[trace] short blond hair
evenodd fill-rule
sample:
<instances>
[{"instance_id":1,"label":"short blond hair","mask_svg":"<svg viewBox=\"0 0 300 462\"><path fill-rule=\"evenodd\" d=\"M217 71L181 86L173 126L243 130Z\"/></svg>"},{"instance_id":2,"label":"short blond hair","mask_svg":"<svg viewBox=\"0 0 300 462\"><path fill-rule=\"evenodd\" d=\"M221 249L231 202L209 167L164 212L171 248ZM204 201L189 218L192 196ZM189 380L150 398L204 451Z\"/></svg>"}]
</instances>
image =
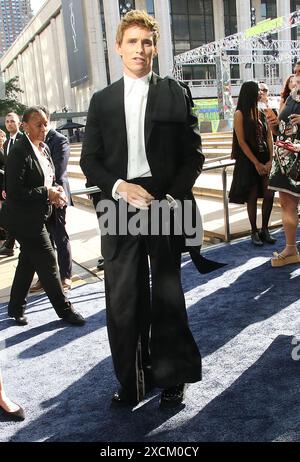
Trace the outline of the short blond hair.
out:
<instances>
[{"instance_id":1,"label":"short blond hair","mask_svg":"<svg viewBox=\"0 0 300 462\"><path fill-rule=\"evenodd\" d=\"M116 39L117 44L120 45L122 43L125 30L135 25L147 29L153 33L153 42L155 47L159 38L159 25L155 18L149 15L146 11L136 10L131 10L122 18L117 30Z\"/></svg>"}]
</instances>

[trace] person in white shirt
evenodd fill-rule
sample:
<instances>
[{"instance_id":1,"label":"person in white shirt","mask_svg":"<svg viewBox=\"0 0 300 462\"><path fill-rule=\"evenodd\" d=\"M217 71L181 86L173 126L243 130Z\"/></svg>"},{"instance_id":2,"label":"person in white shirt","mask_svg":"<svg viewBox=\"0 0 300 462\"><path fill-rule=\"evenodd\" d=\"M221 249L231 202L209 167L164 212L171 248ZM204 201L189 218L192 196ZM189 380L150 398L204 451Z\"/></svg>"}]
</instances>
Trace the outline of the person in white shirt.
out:
<instances>
[{"instance_id":1,"label":"person in white shirt","mask_svg":"<svg viewBox=\"0 0 300 462\"><path fill-rule=\"evenodd\" d=\"M162 79L152 71L153 60L157 53L158 25L155 19L144 12L132 10L123 17L117 31L116 51L122 57L124 77L93 96L89 108L80 165L90 184L98 186L101 190L100 210L106 203L112 211L111 224L115 213L119 230L106 232L101 227L101 244L104 263L108 333L115 371L121 387L111 398L115 405L137 405L153 387L162 388L160 406L175 406L181 404L184 398L185 383L201 381L201 356L188 325L184 296L180 279L180 259L185 241L183 234L175 236L173 230L165 236L160 227L158 233L136 233L130 229L130 220L144 213L152 227L158 223L151 219L151 213L158 202L169 207L191 205L191 221L197 216L196 205L191 190L204 162L197 120L191 110L191 101L187 90L172 78ZM150 259L152 284L150 285L148 259ZM124 217L120 215L124 211L129 214ZM172 219L174 212L168 212Z\"/></svg>"},{"instance_id":2,"label":"person in white shirt","mask_svg":"<svg viewBox=\"0 0 300 462\"><path fill-rule=\"evenodd\" d=\"M8 112L5 117L5 123L6 129L9 134L9 136L6 140L3 146L3 157L4 169L6 164L8 156L12 149L15 142L23 136L23 135L20 131L21 122L20 121L19 115L14 112ZM0 257L10 257L14 255L15 237L9 234L8 233L5 240L0 249ZM5 200L6 197L4 180L0 193L1 193L1 199Z\"/></svg>"},{"instance_id":3,"label":"person in white shirt","mask_svg":"<svg viewBox=\"0 0 300 462\"><path fill-rule=\"evenodd\" d=\"M63 207L66 202L66 196L62 187L55 183L55 172L48 148L44 143L48 121L46 114L38 107L34 106L27 109L23 115L23 122L25 134L14 146L8 157L5 171L6 187L6 205L5 220L8 231L12 233L20 243L20 252L17 266L12 285L8 307L8 316L14 318L18 325L26 325L28 321L25 314L27 303L27 296L34 273L36 272L43 285L44 289L58 316L69 324L83 325L85 322L83 317L75 309L64 293L60 278L55 254L46 225L52 211L52 207Z\"/></svg>"}]
</instances>

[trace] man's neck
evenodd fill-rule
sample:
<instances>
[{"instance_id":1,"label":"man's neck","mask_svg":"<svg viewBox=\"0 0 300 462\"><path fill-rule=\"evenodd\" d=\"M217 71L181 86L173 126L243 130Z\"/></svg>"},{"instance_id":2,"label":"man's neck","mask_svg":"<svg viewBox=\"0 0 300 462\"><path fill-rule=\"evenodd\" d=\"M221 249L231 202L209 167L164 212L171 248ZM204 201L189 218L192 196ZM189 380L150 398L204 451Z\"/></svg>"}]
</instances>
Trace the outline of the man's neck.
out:
<instances>
[{"instance_id":1,"label":"man's neck","mask_svg":"<svg viewBox=\"0 0 300 462\"><path fill-rule=\"evenodd\" d=\"M137 80L140 79L144 78L149 75L152 75L152 70L142 75L136 75L132 73L128 72L127 68L123 69L123 74L127 77L131 79Z\"/></svg>"}]
</instances>

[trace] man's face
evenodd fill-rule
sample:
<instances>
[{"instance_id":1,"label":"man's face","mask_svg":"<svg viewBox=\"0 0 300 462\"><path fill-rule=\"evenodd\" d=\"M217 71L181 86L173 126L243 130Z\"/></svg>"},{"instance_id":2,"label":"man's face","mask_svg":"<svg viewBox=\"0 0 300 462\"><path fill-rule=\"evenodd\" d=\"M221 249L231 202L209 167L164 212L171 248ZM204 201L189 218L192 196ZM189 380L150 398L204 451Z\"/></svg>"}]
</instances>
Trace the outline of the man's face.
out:
<instances>
[{"instance_id":1,"label":"man's face","mask_svg":"<svg viewBox=\"0 0 300 462\"><path fill-rule=\"evenodd\" d=\"M116 44L116 52L122 57L125 74L133 78L140 78L148 74L152 69L153 58L156 56L157 52L153 39L153 33L148 29L137 26L131 26L125 30L121 44Z\"/></svg>"},{"instance_id":2,"label":"man's face","mask_svg":"<svg viewBox=\"0 0 300 462\"><path fill-rule=\"evenodd\" d=\"M295 77L296 76L300 76L300 64L296 64L294 70Z\"/></svg>"},{"instance_id":3,"label":"man's face","mask_svg":"<svg viewBox=\"0 0 300 462\"><path fill-rule=\"evenodd\" d=\"M32 142L38 144L38 142L44 141L46 137L46 134L48 130L48 120L44 112L39 113L33 112L30 117L28 121L29 122L23 122L25 132L26 132Z\"/></svg>"},{"instance_id":4,"label":"man's face","mask_svg":"<svg viewBox=\"0 0 300 462\"><path fill-rule=\"evenodd\" d=\"M13 114L7 114L6 118L5 119L5 125L7 130L10 134L12 136L16 134L19 131L20 123L19 117L15 114L11 113Z\"/></svg>"}]
</instances>

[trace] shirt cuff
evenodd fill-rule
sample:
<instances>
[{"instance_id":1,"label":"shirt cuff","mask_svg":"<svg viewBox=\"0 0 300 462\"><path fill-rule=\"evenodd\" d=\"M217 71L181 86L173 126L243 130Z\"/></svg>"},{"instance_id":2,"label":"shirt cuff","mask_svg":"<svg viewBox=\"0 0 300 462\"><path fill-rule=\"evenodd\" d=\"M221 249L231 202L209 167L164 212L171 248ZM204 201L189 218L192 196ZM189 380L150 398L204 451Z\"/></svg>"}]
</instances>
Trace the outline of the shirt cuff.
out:
<instances>
[{"instance_id":1,"label":"shirt cuff","mask_svg":"<svg viewBox=\"0 0 300 462\"><path fill-rule=\"evenodd\" d=\"M122 197L121 195L116 192L116 190L118 187L124 180L120 179L118 179L115 183L112 189L112 195L113 199L118 200Z\"/></svg>"}]
</instances>

